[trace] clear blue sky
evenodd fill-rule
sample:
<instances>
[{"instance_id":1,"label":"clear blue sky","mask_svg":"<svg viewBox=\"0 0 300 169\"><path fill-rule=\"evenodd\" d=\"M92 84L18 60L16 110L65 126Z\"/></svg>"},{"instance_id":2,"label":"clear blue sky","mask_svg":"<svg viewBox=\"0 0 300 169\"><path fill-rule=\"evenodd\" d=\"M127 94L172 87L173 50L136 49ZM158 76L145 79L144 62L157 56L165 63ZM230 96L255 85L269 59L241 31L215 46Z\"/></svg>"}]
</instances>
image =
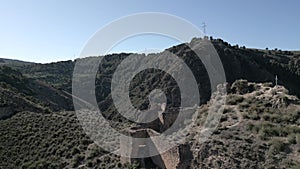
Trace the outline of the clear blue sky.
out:
<instances>
[{"instance_id":1,"label":"clear blue sky","mask_svg":"<svg viewBox=\"0 0 300 169\"><path fill-rule=\"evenodd\" d=\"M129 0L108 0L106 1L96 0L8 0L0 2L0 57L10 58L43 63L48 62L73 59L74 55L78 56L82 47L89 38L99 29L110 22L123 16L140 12L163 12L172 14L186 19L199 27L205 21L207 25L207 34L215 37L219 37L233 44L244 45L248 47L265 48L275 48L296 50L300 50L300 9L300 2L296 0L253 0L249 1L233 0L209 0L205 1L195 0ZM154 43L153 37L145 38L138 38L124 43L114 49L115 52L123 51L139 51L148 48L163 48L171 46L177 42L169 39L160 40L160 43Z\"/></svg>"}]
</instances>

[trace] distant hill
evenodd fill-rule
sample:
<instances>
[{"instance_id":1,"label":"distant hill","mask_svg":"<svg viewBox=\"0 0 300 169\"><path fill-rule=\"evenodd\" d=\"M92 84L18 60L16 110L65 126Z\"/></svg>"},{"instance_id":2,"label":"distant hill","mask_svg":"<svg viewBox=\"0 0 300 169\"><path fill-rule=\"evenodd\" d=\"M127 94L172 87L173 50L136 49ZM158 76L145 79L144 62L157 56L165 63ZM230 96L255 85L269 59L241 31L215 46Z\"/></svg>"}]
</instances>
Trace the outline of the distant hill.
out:
<instances>
[{"instance_id":1,"label":"distant hill","mask_svg":"<svg viewBox=\"0 0 300 169\"><path fill-rule=\"evenodd\" d=\"M60 62L44 64L31 64L18 70L20 71L26 76L37 80L42 81L60 90L63 90L71 92L71 84L74 65L75 63L71 61L62 61Z\"/></svg>"},{"instance_id":2,"label":"distant hill","mask_svg":"<svg viewBox=\"0 0 300 169\"><path fill-rule=\"evenodd\" d=\"M7 65L5 66L9 66L15 68L22 68L29 65L34 64L33 62L29 62L18 60L10 59L0 58L0 66Z\"/></svg>"},{"instance_id":3,"label":"distant hill","mask_svg":"<svg viewBox=\"0 0 300 169\"><path fill-rule=\"evenodd\" d=\"M0 98L1 103L0 108L0 119L9 117L14 114L18 112L24 111L45 112L64 110L69 110L73 109L71 97L63 92L56 89L44 83L44 82L23 76L20 72L16 70L6 66L1 66L0 69L0 91L1 89Z\"/></svg>"},{"instance_id":4,"label":"distant hill","mask_svg":"<svg viewBox=\"0 0 300 169\"><path fill-rule=\"evenodd\" d=\"M285 86L292 94L296 94L300 98L300 89L297 84L300 84L300 51L282 51L278 49L274 50L269 50L249 49L245 47L240 47L237 45L232 45L220 39L215 39L211 38L211 41L219 55L225 70L227 81L231 83L238 79L245 79L256 82L274 82L276 74L279 79L279 83ZM62 90L71 91L71 84L73 69L76 61L67 61L45 64L36 64L25 62L4 60L8 66L18 69L26 76L42 81ZM105 56L106 59L102 66L110 70L100 70L98 72L104 71L106 77L111 75L111 70L114 70L121 61L130 54L114 54ZM188 45L182 44L170 48L165 50L172 52L183 59L188 63L195 61L195 53L189 49ZM200 39L194 38L190 44L190 45L199 43ZM22 68L16 65L22 65Z\"/></svg>"}]
</instances>

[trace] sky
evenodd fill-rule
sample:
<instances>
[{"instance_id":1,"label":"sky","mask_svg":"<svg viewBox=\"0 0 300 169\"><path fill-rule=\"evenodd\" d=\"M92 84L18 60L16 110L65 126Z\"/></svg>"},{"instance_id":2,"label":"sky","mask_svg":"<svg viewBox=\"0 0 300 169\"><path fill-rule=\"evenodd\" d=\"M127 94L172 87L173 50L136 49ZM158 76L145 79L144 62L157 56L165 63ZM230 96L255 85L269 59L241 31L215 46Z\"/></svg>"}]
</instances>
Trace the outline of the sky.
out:
<instances>
[{"instance_id":1,"label":"sky","mask_svg":"<svg viewBox=\"0 0 300 169\"><path fill-rule=\"evenodd\" d=\"M41 63L45 63L73 59L79 56L81 50L87 41L95 32L111 22L119 18L136 13L145 12L161 12L171 14L185 19L192 23L201 29L203 21L207 24L207 35L217 38L221 38L232 44L237 44L251 48L276 48L284 50L300 50L300 20L300 1L294 0L253 0L249 1L233 0L208 0L204 1L198 0L111 0L104 1L100 0L14 0L6 1L2 0L0 4L0 58L8 58ZM178 44L179 42L173 39L159 36L130 37L113 48L111 53L122 52L138 52L151 49L163 50L168 47Z\"/></svg>"}]
</instances>

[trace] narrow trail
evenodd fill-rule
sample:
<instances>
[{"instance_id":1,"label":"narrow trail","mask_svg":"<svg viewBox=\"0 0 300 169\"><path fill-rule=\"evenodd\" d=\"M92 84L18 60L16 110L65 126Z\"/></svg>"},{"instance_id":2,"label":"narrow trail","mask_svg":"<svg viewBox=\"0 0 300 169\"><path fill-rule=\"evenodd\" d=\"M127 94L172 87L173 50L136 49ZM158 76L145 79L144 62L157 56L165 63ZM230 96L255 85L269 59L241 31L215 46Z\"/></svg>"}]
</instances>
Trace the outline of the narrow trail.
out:
<instances>
[{"instance_id":1,"label":"narrow trail","mask_svg":"<svg viewBox=\"0 0 300 169\"><path fill-rule=\"evenodd\" d=\"M82 99L81 98L74 95L66 91L62 90L62 92L73 98L73 103L75 104L79 104L80 105L81 102L82 103L86 105L84 106L82 107L89 107L91 109L95 109L95 106L94 106L90 103ZM74 99L80 102L80 103L77 102L78 103L74 103Z\"/></svg>"},{"instance_id":2,"label":"narrow trail","mask_svg":"<svg viewBox=\"0 0 300 169\"><path fill-rule=\"evenodd\" d=\"M228 128L232 128L239 125L243 120L242 114L241 113L238 109L237 106L233 106L230 107L232 108L233 107L234 112L235 111L238 118L238 122L232 125L226 126Z\"/></svg>"}]
</instances>

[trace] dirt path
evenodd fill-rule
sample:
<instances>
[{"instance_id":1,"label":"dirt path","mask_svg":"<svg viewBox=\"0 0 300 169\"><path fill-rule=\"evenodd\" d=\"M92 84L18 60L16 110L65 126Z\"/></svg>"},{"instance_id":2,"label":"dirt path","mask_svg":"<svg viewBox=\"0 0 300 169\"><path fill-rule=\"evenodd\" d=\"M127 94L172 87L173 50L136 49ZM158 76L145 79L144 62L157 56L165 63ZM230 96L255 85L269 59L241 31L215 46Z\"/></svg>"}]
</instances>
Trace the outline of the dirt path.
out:
<instances>
[{"instance_id":1,"label":"dirt path","mask_svg":"<svg viewBox=\"0 0 300 169\"><path fill-rule=\"evenodd\" d=\"M238 118L238 122L232 125L226 126L228 128L232 128L239 125L243 120L242 113L241 115L240 109L239 111L237 106L231 106L229 107L233 108L234 112L235 111Z\"/></svg>"}]
</instances>

